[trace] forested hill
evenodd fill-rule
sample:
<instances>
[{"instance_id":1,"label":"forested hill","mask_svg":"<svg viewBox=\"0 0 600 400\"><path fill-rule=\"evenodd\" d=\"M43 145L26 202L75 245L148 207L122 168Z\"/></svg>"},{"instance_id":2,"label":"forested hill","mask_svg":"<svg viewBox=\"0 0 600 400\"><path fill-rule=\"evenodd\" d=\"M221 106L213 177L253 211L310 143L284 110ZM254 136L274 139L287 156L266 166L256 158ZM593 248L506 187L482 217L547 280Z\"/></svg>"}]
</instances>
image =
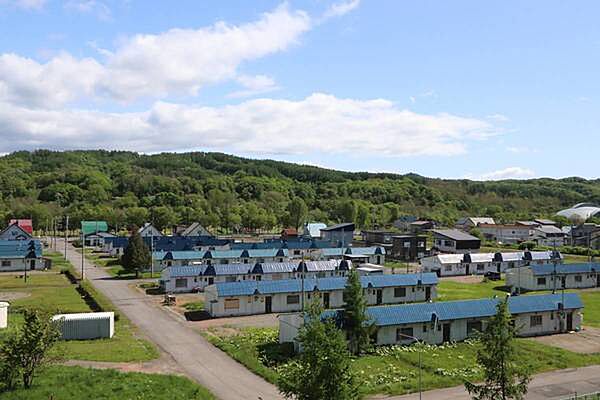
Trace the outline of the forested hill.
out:
<instances>
[{"instance_id":1,"label":"forested hill","mask_svg":"<svg viewBox=\"0 0 600 400\"><path fill-rule=\"evenodd\" d=\"M18 152L0 157L0 214L4 219L33 217L36 228L42 228L53 215L69 215L72 227L76 227L81 219L105 219L113 226L138 225L152 218L159 227L199 221L207 226L232 230L251 229L272 229L285 225L293 226L304 220L331 222L353 220L361 227L384 226L402 215L412 215L435 220L443 224L453 224L458 217L469 215L491 216L503 221L553 215L558 209L585 201L600 202L600 180L591 181L578 178L484 182L432 179L412 174L404 175L343 172L269 160L253 160L217 153L200 153L142 155L130 152L104 151L78 151L56 152L42 150L33 152Z\"/></svg>"}]
</instances>

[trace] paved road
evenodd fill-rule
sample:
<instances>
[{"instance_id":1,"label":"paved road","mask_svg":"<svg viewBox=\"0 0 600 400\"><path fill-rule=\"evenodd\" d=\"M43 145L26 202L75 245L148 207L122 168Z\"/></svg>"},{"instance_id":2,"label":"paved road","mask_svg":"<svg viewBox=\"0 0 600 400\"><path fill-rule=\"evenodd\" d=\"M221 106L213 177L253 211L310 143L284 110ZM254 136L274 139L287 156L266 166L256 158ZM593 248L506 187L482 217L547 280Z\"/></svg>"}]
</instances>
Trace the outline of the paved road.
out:
<instances>
[{"instance_id":1,"label":"paved road","mask_svg":"<svg viewBox=\"0 0 600 400\"><path fill-rule=\"evenodd\" d=\"M152 304L143 294L131 289L127 285L132 282L125 280L114 280L104 271L85 260L84 269L86 276L98 290L104 294L153 342L174 359L179 366L188 376L207 388L217 397L224 400L262 399L266 400L283 399L275 387L254 374L209 343L177 316ZM78 271L81 267L81 256L73 247L68 245L67 257ZM59 240L58 248L64 251L64 241Z\"/></svg>"},{"instance_id":2,"label":"paved road","mask_svg":"<svg viewBox=\"0 0 600 400\"><path fill-rule=\"evenodd\" d=\"M600 390L600 364L588 367L560 370L536 375L530 384L528 393L526 400L555 400L562 399L576 394L581 394L592 393ZM424 392L422 398L425 400L469 400L470 398L461 385L457 387L435 390ZM409 395L390 397L377 397L377 398L389 400L415 400L419 399L418 393Z\"/></svg>"}]
</instances>

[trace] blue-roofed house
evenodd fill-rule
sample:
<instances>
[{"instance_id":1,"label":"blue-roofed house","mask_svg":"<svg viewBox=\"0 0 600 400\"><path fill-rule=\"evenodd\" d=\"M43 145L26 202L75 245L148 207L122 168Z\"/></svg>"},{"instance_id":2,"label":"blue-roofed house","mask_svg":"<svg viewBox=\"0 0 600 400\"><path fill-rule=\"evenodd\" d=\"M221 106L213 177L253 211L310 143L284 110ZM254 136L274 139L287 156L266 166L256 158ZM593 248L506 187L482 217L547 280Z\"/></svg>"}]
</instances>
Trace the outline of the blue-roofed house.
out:
<instances>
[{"instance_id":1,"label":"blue-roofed house","mask_svg":"<svg viewBox=\"0 0 600 400\"><path fill-rule=\"evenodd\" d=\"M201 265L176 266L163 269L159 281L160 288L166 293L177 293L190 292L200 290L205 286L203 286L204 278L203 274L207 267L206 265Z\"/></svg>"},{"instance_id":2,"label":"blue-roofed house","mask_svg":"<svg viewBox=\"0 0 600 400\"><path fill-rule=\"evenodd\" d=\"M521 291L551 290L562 289L576 289L600 287L600 263L586 263L566 264L559 263L555 264L534 264L520 268L510 269L506 271L506 284L510 287L512 292Z\"/></svg>"},{"instance_id":3,"label":"blue-roofed house","mask_svg":"<svg viewBox=\"0 0 600 400\"><path fill-rule=\"evenodd\" d=\"M216 283L205 288L205 302L208 313L214 317L259 314L277 312L290 312L302 310L302 304L310 301L315 298L319 298L325 308L339 308L344 304L343 293L347 279L343 277L330 277L326 278L291 279L283 280L250 280L226 283ZM369 305L405 303L432 300L436 295L437 276L433 274L405 274L361 276L361 284L365 293L366 299ZM304 300L301 299L304 292Z\"/></svg>"},{"instance_id":4,"label":"blue-roofed house","mask_svg":"<svg viewBox=\"0 0 600 400\"><path fill-rule=\"evenodd\" d=\"M495 313L499 299L482 299L372 307L368 308L367 313L377 328L376 345L408 344L412 342L411 336L430 344L440 344L445 342L465 340L476 332L485 329L487 321ZM507 298L509 310L513 316L519 336L530 336L545 335L570 331L576 331L581 329L583 303L576 293L565 293L564 297L560 294L528 295ZM280 342L294 342L304 318L299 314L280 315ZM342 311L326 311L322 317L331 317L340 320Z\"/></svg>"},{"instance_id":5,"label":"blue-roofed house","mask_svg":"<svg viewBox=\"0 0 600 400\"><path fill-rule=\"evenodd\" d=\"M48 267L42 256L42 246L39 240L30 239L28 240L0 240L0 272L9 271L38 270Z\"/></svg>"}]
</instances>

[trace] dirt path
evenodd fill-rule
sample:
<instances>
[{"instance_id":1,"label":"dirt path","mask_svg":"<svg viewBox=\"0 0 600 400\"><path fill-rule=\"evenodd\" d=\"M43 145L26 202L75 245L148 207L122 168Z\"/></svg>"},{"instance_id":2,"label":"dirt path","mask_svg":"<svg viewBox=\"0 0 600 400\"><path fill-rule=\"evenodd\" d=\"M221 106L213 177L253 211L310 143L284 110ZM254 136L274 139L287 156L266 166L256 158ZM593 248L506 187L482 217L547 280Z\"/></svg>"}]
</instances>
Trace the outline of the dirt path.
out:
<instances>
[{"instance_id":1,"label":"dirt path","mask_svg":"<svg viewBox=\"0 0 600 400\"><path fill-rule=\"evenodd\" d=\"M128 363L108 362L89 361L79 360L69 360L63 363L64 365L71 366L78 366L90 368L105 369L115 369L124 372L138 372L145 373L166 374L185 375L185 374L173 358L166 354L163 354L159 359L143 362L132 362Z\"/></svg>"}]
</instances>

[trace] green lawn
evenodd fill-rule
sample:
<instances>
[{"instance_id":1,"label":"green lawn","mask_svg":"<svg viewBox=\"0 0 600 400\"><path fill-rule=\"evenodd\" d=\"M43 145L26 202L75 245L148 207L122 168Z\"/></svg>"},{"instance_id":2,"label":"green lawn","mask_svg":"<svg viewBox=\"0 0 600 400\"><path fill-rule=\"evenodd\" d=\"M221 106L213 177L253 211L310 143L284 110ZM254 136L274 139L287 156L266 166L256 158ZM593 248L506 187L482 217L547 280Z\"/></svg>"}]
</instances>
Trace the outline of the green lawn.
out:
<instances>
[{"instance_id":1,"label":"green lawn","mask_svg":"<svg viewBox=\"0 0 600 400\"><path fill-rule=\"evenodd\" d=\"M70 283L66 276L56 270L45 272L37 272L28 276L27 283L18 278L20 273L6 273L0 274L0 292L22 292L28 296L11 301L11 306L9 310L9 326L19 326L22 322L22 316L20 310L33 307L46 309L54 313L64 313L87 312L91 311L89 307L76 289L75 285ZM60 342L56 349L64 358L97 361L105 361L122 362L151 360L158 357L158 353L155 347L148 342L137 337L135 330L130 321L121 315L115 322L115 336L110 339ZM107 299L102 298L101 301L109 303ZM63 264L65 268L69 264Z\"/></svg>"},{"instance_id":2,"label":"green lawn","mask_svg":"<svg viewBox=\"0 0 600 400\"><path fill-rule=\"evenodd\" d=\"M458 282L445 279L440 279L437 288L437 297L436 301L444 301L485 298L489 298L495 295L500 296L506 296L507 292L502 290L505 283L504 280L492 281L491 280L478 283L472 283Z\"/></svg>"},{"instance_id":3,"label":"green lawn","mask_svg":"<svg viewBox=\"0 0 600 400\"><path fill-rule=\"evenodd\" d=\"M34 381L33 387L27 390L19 389L9 392L0 395L3 400L40 400L55 399L66 400L97 399L112 400L133 399L156 400L162 399L179 400L211 400L215 398L205 389L183 377L168 375L133 373L123 373L112 370L100 370L76 367L53 366L43 371Z\"/></svg>"},{"instance_id":4,"label":"green lawn","mask_svg":"<svg viewBox=\"0 0 600 400\"><path fill-rule=\"evenodd\" d=\"M365 395L370 395L383 393L391 395L403 394L416 391L418 382L418 346L380 346L371 354L353 360L353 369L359 375L361 391ZM278 344L277 330L272 328L246 328L237 335L220 337L217 330L206 332L205 336L214 344L251 370L271 382L276 382L279 369L284 368L292 356L290 346ZM463 383L464 379L477 380L481 378L481 372L475 362L478 343L474 340L460 343L435 346L423 345L423 390L459 385ZM550 370L583 366L600 363L600 354L583 355L544 345L529 339L518 339L517 344L524 359L536 373Z\"/></svg>"},{"instance_id":5,"label":"green lawn","mask_svg":"<svg viewBox=\"0 0 600 400\"><path fill-rule=\"evenodd\" d=\"M202 301L193 301L195 302L190 302L183 305L183 309L184 308L188 311L199 311L204 310L204 302Z\"/></svg>"}]
</instances>

